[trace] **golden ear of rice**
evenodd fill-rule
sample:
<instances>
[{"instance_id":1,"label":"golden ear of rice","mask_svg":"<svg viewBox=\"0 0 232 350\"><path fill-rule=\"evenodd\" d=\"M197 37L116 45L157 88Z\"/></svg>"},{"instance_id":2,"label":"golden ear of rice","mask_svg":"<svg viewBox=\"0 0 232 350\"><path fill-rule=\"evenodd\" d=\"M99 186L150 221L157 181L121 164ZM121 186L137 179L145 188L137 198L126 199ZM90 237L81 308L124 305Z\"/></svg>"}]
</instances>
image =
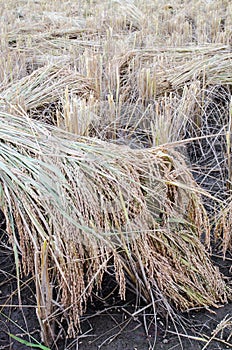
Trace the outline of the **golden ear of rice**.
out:
<instances>
[{"instance_id":1,"label":"golden ear of rice","mask_svg":"<svg viewBox=\"0 0 232 350\"><path fill-rule=\"evenodd\" d=\"M53 127L46 127L38 122L30 120L27 124L23 118L0 112L0 132L1 202L8 219L8 231L15 245L22 253L22 268L25 273L32 272L36 281L38 312L45 339L52 336L52 314L57 307L65 311L69 321L69 335L73 335L79 324L79 318L85 311L88 300L94 288L101 288L102 279L109 266L114 262L115 278L118 283L120 296L124 299L128 284L138 291L136 286L140 285L140 295L147 301L156 298L168 308L173 304L182 311L194 306L214 306L227 300L227 289L219 272L212 264L204 247L200 240L203 235L207 238L209 234L209 225L207 215L201 202L201 190L197 187L180 154L172 150L161 147L141 150L132 150L127 147L114 145L88 138L77 138ZM52 293L57 295L56 304L51 299ZM20 238L15 233L16 226Z\"/></svg>"}]
</instances>

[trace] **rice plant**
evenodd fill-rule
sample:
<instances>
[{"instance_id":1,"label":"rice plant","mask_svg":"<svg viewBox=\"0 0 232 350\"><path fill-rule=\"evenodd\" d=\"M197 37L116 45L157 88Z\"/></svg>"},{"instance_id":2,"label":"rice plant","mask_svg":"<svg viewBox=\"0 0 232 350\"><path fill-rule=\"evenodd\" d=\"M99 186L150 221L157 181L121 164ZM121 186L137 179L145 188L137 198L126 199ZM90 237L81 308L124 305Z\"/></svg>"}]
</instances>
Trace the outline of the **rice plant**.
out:
<instances>
[{"instance_id":1,"label":"rice plant","mask_svg":"<svg viewBox=\"0 0 232 350\"><path fill-rule=\"evenodd\" d=\"M173 302L178 308L183 310L196 305L216 305L219 300L226 302L227 296L226 287L218 271L212 264L200 239L204 235L207 241L209 233L209 225L207 215L200 198L202 190L197 187L181 156L177 152L158 147L145 150L132 150L125 146L112 145L91 138L79 139L53 127L45 126L38 122L3 113L0 120L1 126L1 199L7 220L7 227L16 248L22 255L22 271L35 275L37 298L37 315L40 319L45 343L54 337L51 321L57 305L62 305L69 317L69 334L73 335L79 323L79 318L86 309L87 301L94 287L100 288L103 275L107 270L110 259L114 261L115 277L119 285L119 294L125 299L126 279L133 285L135 292L139 286L140 293L146 301L151 301L154 297ZM55 306L52 297L54 287L58 296ZM19 233L16 238L15 227Z\"/></svg>"},{"instance_id":2,"label":"rice plant","mask_svg":"<svg viewBox=\"0 0 232 350\"><path fill-rule=\"evenodd\" d=\"M231 76L232 64L231 41L231 4L229 0L201 1L178 1L168 4L164 1L69 1L69 3L57 1L30 1L26 3L19 0L2 4L0 8L1 39L0 76L0 209L4 214L15 260L19 300L21 291L21 277L31 274L35 282L36 296L36 312L42 333L42 341L49 347L56 338L56 323L67 317L66 335L72 337L78 333L81 319L94 292L103 288L103 279L110 273L118 286L118 294L123 301L129 290L153 308L154 316L158 310L165 310L173 320L178 310L184 311L197 307L216 307L227 302L231 297L231 288L211 260L210 253L217 248L224 258L231 253L231 144Z\"/></svg>"}]
</instances>

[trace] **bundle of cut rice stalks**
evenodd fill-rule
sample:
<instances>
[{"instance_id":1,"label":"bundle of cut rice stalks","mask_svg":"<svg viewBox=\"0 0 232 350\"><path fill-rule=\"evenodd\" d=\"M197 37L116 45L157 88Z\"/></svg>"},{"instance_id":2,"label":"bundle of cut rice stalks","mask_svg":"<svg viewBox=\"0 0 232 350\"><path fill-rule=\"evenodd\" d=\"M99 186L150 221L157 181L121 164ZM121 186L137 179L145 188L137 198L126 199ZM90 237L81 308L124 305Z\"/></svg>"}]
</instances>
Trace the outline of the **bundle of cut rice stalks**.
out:
<instances>
[{"instance_id":1,"label":"bundle of cut rice stalks","mask_svg":"<svg viewBox=\"0 0 232 350\"><path fill-rule=\"evenodd\" d=\"M9 87L3 90L0 96L0 105L1 109L7 106L15 106L20 105L23 110L32 112L41 109L45 110L47 108L52 104L57 104L60 99L65 97L65 92L88 99L92 93L92 95L96 93L94 84L91 80L66 67L50 64L36 70L29 75L9 85Z\"/></svg>"},{"instance_id":2,"label":"bundle of cut rice stalks","mask_svg":"<svg viewBox=\"0 0 232 350\"><path fill-rule=\"evenodd\" d=\"M36 282L37 311L46 344L54 336L52 326L57 310L65 312L69 325L68 334L73 335L78 327L80 316L85 312L88 299L94 288L101 289L103 276L113 261L116 280L118 284L121 298L125 298L127 288L131 288L145 300L160 305L171 313L172 305L183 311L194 306L213 306L226 302L228 290L217 268L212 265L205 248L200 240L204 235L208 240L209 232L208 218L201 201L201 190L197 187L182 158L177 152L160 147L144 150L132 150L125 146L118 146L88 138L79 138L39 122L0 112L0 166L1 208L5 213L7 220L7 230L10 235L18 265L19 261L16 252L22 255L21 268L24 273L32 272Z\"/></svg>"},{"instance_id":3,"label":"bundle of cut rice stalks","mask_svg":"<svg viewBox=\"0 0 232 350\"><path fill-rule=\"evenodd\" d=\"M201 80L204 88L210 85L222 85L231 84L232 55L230 46L214 45L193 46L170 48L157 48L129 51L125 54L114 58L109 64L109 70L111 71L112 89L114 84L118 83L117 75L120 79L120 91L125 100L132 99L137 95L142 101L149 102L158 96L174 91L181 90L187 84L197 80ZM130 95L133 91L133 96Z\"/></svg>"}]
</instances>

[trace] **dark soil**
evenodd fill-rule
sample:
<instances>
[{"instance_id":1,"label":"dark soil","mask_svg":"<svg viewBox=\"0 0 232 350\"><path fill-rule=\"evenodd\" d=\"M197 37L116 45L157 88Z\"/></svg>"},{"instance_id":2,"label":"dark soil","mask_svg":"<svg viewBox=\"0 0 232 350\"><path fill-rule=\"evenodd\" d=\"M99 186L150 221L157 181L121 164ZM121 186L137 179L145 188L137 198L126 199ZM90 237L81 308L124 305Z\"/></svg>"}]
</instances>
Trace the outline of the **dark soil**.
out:
<instances>
[{"instance_id":1,"label":"dark soil","mask_svg":"<svg viewBox=\"0 0 232 350\"><path fill-rule=\"evenodd\" d=\"M62 343L61 348L58 343L58 349L64 349L95 350L99 349L110 350L142 350L161 349L166 350L177 349L202 350L216 328L222 321L232 316L232 303L229 303L216 309L207 310L203 308L196 310L192 310L185 314L176 312L176 318L172 321L167 317L158 316L154 319L154 311L145 304L136 306L135 296L129 292L126 302L120 302L116 295L108 298L105 296L107 291L107 286L105 283L105 294L101 295L101 302L99 297L94 298L87 312L82 319L81 326L81 331L78 338L70 342ZM232 348L232 346L225 343L232 343L232 321L230 325L217 333L216 337L218 341L210 341L207 350L226 349ZM229 283L231 276L230 269L232 259L228 257L224 262L220 257L214 256L214 263L218 265L221 271ZM111 289L114 282L110 281Z\"/></svg>"},{"instance_id":2,"label":"dark soil","mask_svg":"<svg viewBox=\"0 0 232 350\"><path fill-rule=\"evenodd\" d=\"M9 335L10 334L16 335L30 342L30 339L24 334L29 334L38 339L40 338L39 329L35 311L35 295L33 285L30 279L21 282L20 289L20 296L18 295L17 280L16 276L14 255L7 240L7 236L3 230L1 232L0 257L0 349L28 349L28 348L14 341ZM22 302L19 302L20 298Z\"/></svg>"},{"instance_id":3,"label":"dark soil","mask_svg":"<svg viewBox=\"0 0 232 350\"><path fill-rule=\"evenodd\" d=\"M78 349L83 350L105 349L109 350L112 349L137 350L161 349L165 350L172 349L181 349L198 350L202 349L206 342L191 339L191 337L202 338L208 339L202 335L207 335L210 339L211 333L226 316L231 315L231 303L211 313L203 310L197 313L192 313L189 315L185 315L186 320L182 314L183 329L179 324L177 331L171 323L165 324L164 320L157 317L156 323L150 319L148 315L134 319L120 309L109 312L89 320L88 329L86 325L86 333L76 341L76 344L71 349L76 349L75 347L78 341ZM211 342L207 349L227 349L231 347L218 341ZM219 340L226 340L229 336L229 329L223 334L218 334ZM179 337L176 335L179 331ZM191 329L189 323L192 324Z\"/></svg>"}]
</instances>

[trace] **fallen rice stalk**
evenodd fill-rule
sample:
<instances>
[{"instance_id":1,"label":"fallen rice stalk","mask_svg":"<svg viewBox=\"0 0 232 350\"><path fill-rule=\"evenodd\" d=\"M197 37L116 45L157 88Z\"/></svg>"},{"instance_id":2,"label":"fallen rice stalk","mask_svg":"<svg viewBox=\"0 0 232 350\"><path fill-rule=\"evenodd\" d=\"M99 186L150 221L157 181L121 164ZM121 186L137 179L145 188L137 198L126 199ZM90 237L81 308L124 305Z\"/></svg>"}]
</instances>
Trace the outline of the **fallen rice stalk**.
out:
<instances>
[{"instance_id":1,"label":"fallen rice stalk","mask_svg":"<svg viewBox=\"0 0 232 350\"><path fill-rule=\"evenodd\" d=\"M1 149L0 156L1 178L1 200L7 218L10 207L21 239L11 236L22 253L22 268L25 273L36 272L38 308L38 315L43 323L51 326L49 314L43 315L39 310L49 304L50 313L59 304L64 306L69 317L69 335L73 334L79 322L79 317L85 311L88 298L95 287L100 288L103 275L107 270L107 261L114 259L115 277L119 285L119 293L124 299L127 277L136 290L139 282L141 295L148 301L157 298L169 308L169 303L175 304L181 311L196 306L214 306L227 300L227 289L218 271L212 264L199 237L209 234L209 223L196 186L181 157L177 152L159 147L149 150L134 151L130 149L87 138L80 139L52 127L46 127L38 122L0 112L0 129ZM54 279L59 287L59 300L53 306L49 296L51 283ZM191 190L180 185L189 182ZM45 330L44 339L49 335ZM6 190L11 194L5 197ZM7 230L12 233L10 225Z\"/></svg>"},{"instance_id":2,"label":"fallen rice stalk","mask_svg":"<svg viewBox=\"0 0 232 350\"><path fill-rule=\"evenodd\" d=\"M48 65L34 71L31 75L25 77L15 83L12 84L0 94L0 108L9 107L9 105L21 105L26 111L44 108L52 103L58 104L59 100L63 97L64 99L66 89L74 95L83 97L84 98L89 98L95 91L95 87L90 80L73 71L66 68L54 65Z\"/></svg>"}]
</instances>

